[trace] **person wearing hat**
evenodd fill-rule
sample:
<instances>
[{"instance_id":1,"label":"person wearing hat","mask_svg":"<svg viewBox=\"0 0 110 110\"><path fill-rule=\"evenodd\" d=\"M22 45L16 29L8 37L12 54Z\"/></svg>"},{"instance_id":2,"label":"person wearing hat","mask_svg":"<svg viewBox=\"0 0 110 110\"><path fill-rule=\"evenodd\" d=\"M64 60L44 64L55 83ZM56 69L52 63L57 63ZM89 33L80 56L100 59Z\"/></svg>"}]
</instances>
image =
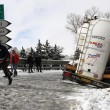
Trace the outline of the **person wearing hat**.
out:
<instances>
[{"instance_id":1,"label":"person wearing hat","mask_svg":"<svg viewBox=\"0 0 110 110\"><path fill-rule=\"evenodd\" d=\"M14 69L14 77L17 76L17 67L19 60L19 56L15 51L13 48L12 53L10 53L10 62L12 71L12 73Z\"/></svg>"},{"instance_id":2,"label":"person wearing hat","mask_svg":"<svg viewBox=\"0 0 110 110\"><path fill-rule=\"evenodd\" d=\"M32 71L34 62L32 53L30 52L28 57L27 58L28 67L28 71L29 73L33 73L33 69Z\"/></svg>"}]
</instances>

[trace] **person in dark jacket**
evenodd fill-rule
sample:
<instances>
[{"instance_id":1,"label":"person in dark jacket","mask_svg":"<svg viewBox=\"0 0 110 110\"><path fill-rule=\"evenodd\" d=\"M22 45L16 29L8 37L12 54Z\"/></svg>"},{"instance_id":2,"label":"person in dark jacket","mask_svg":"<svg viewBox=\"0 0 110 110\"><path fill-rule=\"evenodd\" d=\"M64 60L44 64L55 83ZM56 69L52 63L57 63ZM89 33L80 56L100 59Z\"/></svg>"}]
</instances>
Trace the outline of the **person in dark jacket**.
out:
<instances>
[{"instance_id":1,"label":"person in dark jacket","mask_svg":"<svg viewBox=\"0 0 110 110\"><path fill-rule=\"evenodd\" d=\"M9 62L10 54L8 50L5 46L1 44L1 40L0 43L0 67L3 71L5 75L8 79L9 81L9 86L12 82L12 78L11 77L12 73L10 72L8 68Z\"/></svg>"},{"instance_id":2,"label":"person in dark jacket","mask_svg":"<svg viewBox=\"0 0 110 110\"><path fill-rule=\"evenodd\" d=\"M36 54L35 58L35 62L37 69L38 73L39 71L42 72L41 67L41 61L42 63L41 55L40 54Z\"/></svg>"},{"instance_id":3,"label":"person in dark jacket","mask_svg":"<svg viewBox=\"0 0 110 110\"><path fill-rule=\"evenodd\" d=\"M34 62L33 58L32 53L29 53L29 56L27 57L28 69L29 74L30 72L33 73L33 69L32 71Z\"/></svg>"}]
</instances>

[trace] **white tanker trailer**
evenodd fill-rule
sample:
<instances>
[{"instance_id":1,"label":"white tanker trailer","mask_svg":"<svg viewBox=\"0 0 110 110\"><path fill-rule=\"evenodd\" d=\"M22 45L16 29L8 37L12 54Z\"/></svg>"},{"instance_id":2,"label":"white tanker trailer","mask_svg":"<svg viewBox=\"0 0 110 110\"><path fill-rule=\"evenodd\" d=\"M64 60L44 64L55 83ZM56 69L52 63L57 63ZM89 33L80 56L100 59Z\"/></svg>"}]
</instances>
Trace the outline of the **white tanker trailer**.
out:
<instances>
[{"instance_id":1,"label":"white tanker trailer","mask_svg":"<svg viewBox=\"0 0 110 110\"><path fill-rule=\"evenodd\" d=\"M66 71L63 72L63 77L66 73L67 77L70 74L76 77L73 78L76 78L81 81L90 83L94 85L98 85L105 86L106 84L103 82L102 81L104 78L104 74L107 63L109 57L110 51L110 20L104 19L95 19L97 20L92 20L85 22L82 26L78 31L77 36L78 34L78 41L76 50L79 50L80 52L78 60L77 66L67 64L65 69ZM105 77L110 80L110 75ZM69 71L69 74L67 74L68 72L67 70L73 70L71 71ZM73 71L74 70L75 73L73 73ZM107 85L110 86L108 83ZM107 78L108 76L109 78ZM97 81L97 84L96 83Z\"/></svg>"}]
</instances>

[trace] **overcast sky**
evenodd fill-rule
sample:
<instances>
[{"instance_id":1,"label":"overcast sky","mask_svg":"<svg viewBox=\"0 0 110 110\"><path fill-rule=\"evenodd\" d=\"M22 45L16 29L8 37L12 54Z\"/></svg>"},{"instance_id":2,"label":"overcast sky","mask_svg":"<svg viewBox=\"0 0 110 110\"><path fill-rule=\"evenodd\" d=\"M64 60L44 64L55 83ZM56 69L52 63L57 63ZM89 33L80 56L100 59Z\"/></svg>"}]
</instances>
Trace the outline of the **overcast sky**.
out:
<instances>
[{"instance_id":1,"label":"overcast sky","mask_svg":"<svg viewBox=\"0 0 110 110\"><path fill-rule=\"evenodd\" d=\"M72 13L78 14L80 15L84 15L85 10L89 9L93 6L98 7L101 12L105 12L110 11L110 0L0 0L0 4L4 4L5 16L5 20L6 20L12 23L11 25L7 27L7 28L11 30L12 32L7 35L9 37L13 39L7 43L13 47L17 47L19 49L23 48L21 47L27 48L32 46L34 48L38 42L38 39L40 39L42 44L44 44L47 39L52 46L54 46L56 44L59 46L64 48L63 53L68 55L72 55L75 47L74 36L70 31L65 28L67 24L67 14Z\"/></svg>"}]
</instances>

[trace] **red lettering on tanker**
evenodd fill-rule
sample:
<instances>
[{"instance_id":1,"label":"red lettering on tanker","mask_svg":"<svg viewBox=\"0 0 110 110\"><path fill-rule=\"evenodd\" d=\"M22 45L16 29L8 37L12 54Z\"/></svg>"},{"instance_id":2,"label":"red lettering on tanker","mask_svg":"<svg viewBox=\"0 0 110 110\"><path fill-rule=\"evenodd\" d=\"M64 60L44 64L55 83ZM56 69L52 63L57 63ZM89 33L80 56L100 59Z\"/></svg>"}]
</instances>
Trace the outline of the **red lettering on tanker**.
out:
<instances>
[{"instance_id":1,"label":"red lettering on tanker","mask_svg":"<svg viewBox=\"0 0 110 110\"><path fill-rule=\"evenodd\" d=\"M103 44L102 43L94 42L89 42L89 43L94 45L98 48L102 48L103 46Z\"/></svg>"},{"instance_id":2,"label":"red lettering on tanker","mask_svg":"<svg viewBox=\"0 0 110 110\"><path fill-rule=\"evenodd\" d=\"M88 58L97 58L101 56L101 54L97 54L99 53L95 54L88 54Z\"/></svg>"}]
</instances>

